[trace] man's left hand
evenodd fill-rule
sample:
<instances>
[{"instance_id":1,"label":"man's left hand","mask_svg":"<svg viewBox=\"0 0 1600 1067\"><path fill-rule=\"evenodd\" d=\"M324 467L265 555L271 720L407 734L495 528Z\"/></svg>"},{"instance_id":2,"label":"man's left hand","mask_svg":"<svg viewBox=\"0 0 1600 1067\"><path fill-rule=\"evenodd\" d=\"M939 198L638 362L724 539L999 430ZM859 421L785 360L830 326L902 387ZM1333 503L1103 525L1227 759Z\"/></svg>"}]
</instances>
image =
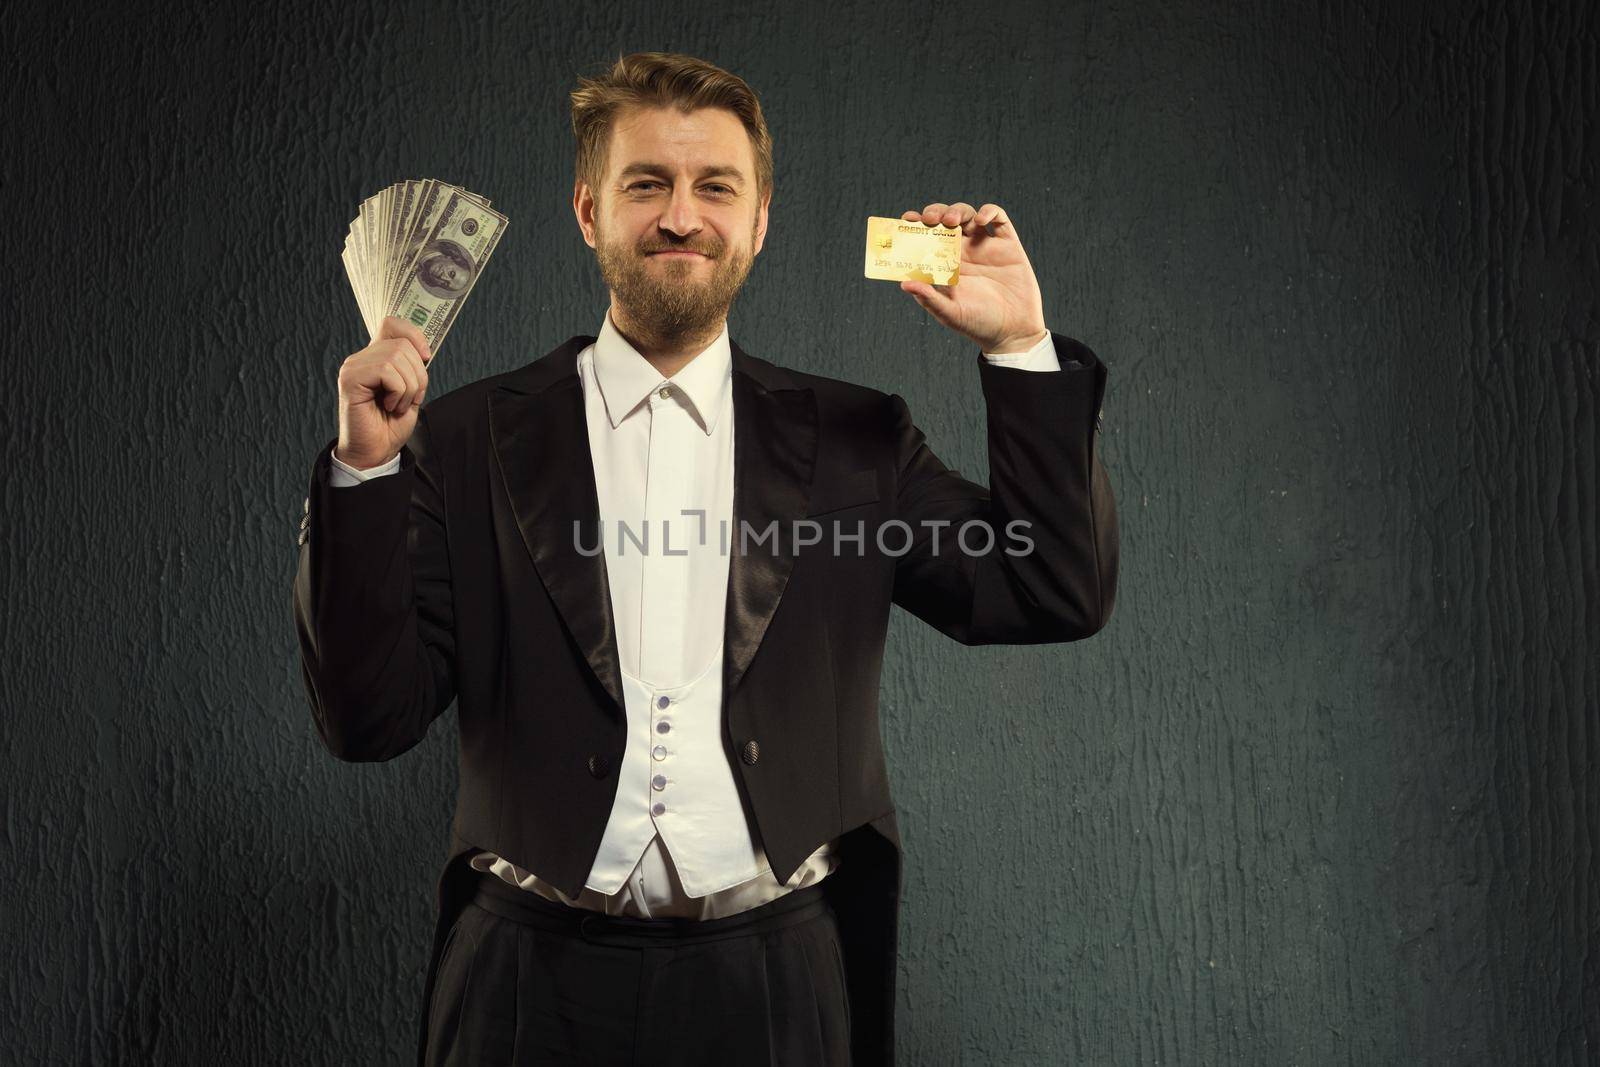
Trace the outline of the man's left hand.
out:
<instances>
[{"instance_id":1,"label":"man's left hand","mask_svg":"<svg viewBox=\"0 0 1600 1067\"><path fill-rule=\"evenodd\" d=\"M900 289L911 294L937 321L980 346L980 351L995 354L1027 351L1045 335L1041 290L1014 227L1003 208L988 202L977 210L963 201L955 204L931 203L921 211L908 210L900 217L906 221L921 220L926 226L959 226L962 231L958 283L952 286L902 280Z\"/></svg>"}]
</instances>

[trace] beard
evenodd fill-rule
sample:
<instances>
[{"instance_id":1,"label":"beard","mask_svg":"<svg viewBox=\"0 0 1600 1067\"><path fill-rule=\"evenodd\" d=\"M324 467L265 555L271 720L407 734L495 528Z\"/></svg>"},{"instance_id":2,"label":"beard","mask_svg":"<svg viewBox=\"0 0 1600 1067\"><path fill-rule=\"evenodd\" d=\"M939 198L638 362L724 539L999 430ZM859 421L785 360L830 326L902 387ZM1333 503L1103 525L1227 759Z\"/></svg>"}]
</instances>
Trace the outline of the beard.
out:
<instances>
[{"instance_id":1,"label":"beard","mask_svg":"<svg viewBox=\"0 0 1600 1067\"><path fill-rule=\"evenodd\" d=\"M731 249L712 234L677 243L658 237L638 245L610 241L596 218L596 256L604 282L633 324L659 341L695 336L711 330L725 319L753 264L754 226L751 243L744 249ZM702 251L710 259L668 258L654 263L647 252L667 248Z\"/></svg>"}]
</instances>

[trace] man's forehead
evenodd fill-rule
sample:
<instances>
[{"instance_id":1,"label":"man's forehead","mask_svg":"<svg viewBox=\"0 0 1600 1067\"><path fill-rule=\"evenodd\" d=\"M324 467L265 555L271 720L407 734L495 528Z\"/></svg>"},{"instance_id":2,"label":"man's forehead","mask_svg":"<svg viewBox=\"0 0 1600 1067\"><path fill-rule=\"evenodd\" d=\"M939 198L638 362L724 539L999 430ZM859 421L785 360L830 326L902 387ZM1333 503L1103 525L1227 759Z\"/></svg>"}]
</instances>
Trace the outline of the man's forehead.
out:
<instances>
[{"instance_id":1,"label":"man's forehead","mask_svg":"<svg viewBox=\"0 0 1600 1067\"><path fill-rule=\"evenodd\" d=\"M624 106L614 117L613 129L618 132L626 131L637 136L684 136L704 133L713 136L726 134L743 135L743 125L736 114L727 108L707 106L693 108L686 112L675 106L633 104Z\"/></svg>"},{"instance_id":2,"label":"man's forehead","mask_svg":"<svg viewBox=\"0 0 1600 1067\"><path fill-rule=\"evenodd\" d=\"M736 116L721 108L700 108L686 116L674 109L633 109L618 118L612 129L613 165L648 163L661 168L670 165L674 159L686 158L692 169L720 166L732 168L745 167L745 156L752 152L745 129Z\"/></svg>"}]
</instances>

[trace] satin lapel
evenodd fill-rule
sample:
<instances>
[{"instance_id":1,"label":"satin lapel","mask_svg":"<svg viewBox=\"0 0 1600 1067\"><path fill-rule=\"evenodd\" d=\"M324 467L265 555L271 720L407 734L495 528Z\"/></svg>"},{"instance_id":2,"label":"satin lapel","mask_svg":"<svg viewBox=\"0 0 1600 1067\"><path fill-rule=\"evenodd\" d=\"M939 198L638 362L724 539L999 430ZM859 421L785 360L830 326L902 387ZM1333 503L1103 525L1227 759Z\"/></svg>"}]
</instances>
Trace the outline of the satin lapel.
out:
<instances>
[{"instance_id":1,"label":"satin lapel","mask_svg":"<svg viewBox=\"0 0 1600 1067\"><path fill-rule=\"evenodd\" d=\"M735 480L725 624L724 695L731 694L753 659L780 600L794 564L793 524L807 513L817 449L817 413L813 391L797 386L782 368L749 356L732 341L732 391L735 419ZM775 523L776 540L768 534L768 526Z\"/></svg>"},{"instance_id":2,"label":"satin lapel","mask_svg":"<svg viewBox=\"0 0 1600 1067\"><path fill-rule=\"evenodd\" d=\"M574 366L537 391L522 392L518 383L491 391L488 406L494 452L522 539L554 604L599 681L621 709L625 706L608 579L600 543L599 509L581 385ZM554 355L571 360L582 346L570 342ZM532 366L549 365L549 358ZM586 343L593 338L575 338Z\"/></svg>"}]
</instances>

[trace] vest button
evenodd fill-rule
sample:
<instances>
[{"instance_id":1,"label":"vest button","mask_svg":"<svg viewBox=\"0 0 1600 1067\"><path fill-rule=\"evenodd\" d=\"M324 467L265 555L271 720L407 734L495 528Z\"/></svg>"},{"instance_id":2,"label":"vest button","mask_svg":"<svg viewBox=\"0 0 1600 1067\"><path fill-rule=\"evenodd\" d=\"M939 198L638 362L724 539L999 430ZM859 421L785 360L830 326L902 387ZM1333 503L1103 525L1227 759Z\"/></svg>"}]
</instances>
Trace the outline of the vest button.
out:
<instances>
[{"instance_id":1,"label":"vest button","mask_svg":"<svg viewBox=\"0 0 1600 1067\"><path fill-rule=\"evenodd\" d=\"M748 765L752 765L756 764L759 758L759 746L756 740L752 739L746 741L742 749L742 759Z\"/></svg>"},{"instance_id":2,"label":"vest button","mask_svg":"<svg viewBox=\"0 0 1600 1067\"><path fill-rule=\"evenodd\" d=\"M608 761L604 756L596 754L588 757L588 768L591 775L596 778L602 778L607 774L608 768Z\"/></svg>"}]
</instances>

